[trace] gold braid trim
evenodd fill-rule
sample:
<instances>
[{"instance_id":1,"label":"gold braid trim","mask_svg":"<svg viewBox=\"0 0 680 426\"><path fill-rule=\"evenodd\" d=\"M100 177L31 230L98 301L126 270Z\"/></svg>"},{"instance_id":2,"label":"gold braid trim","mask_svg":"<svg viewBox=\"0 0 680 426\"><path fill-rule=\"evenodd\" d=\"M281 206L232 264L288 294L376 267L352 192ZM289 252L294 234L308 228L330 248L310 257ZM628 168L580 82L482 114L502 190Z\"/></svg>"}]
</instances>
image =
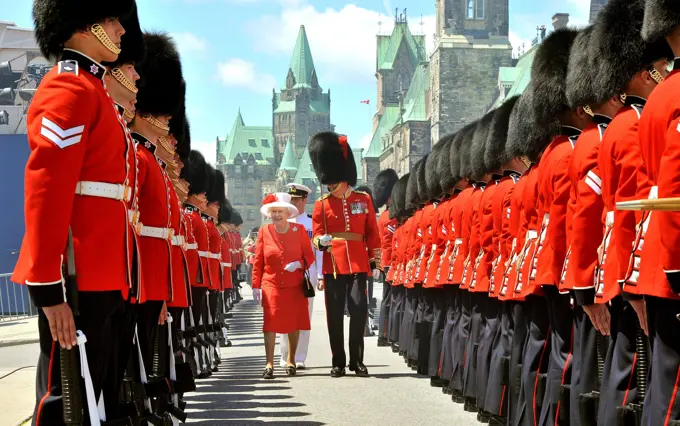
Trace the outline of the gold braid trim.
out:
<instances>
[{"instance_id":1,"label":"gold braid trim","mask_svg":"<svg viewBox=\"0 0 680 426\"><path fill-rule=\"evenodd\" d=\"M589 105L585 105L583 108L584 112L590 116L590 117L594 117L594 114L590 106Z\"/></svg>"},{"instance_id":2,"label":"gold braid trim","mask_svg":"<svg viewBox=\"0 0 680 426\"><path fill-rule=\"evenodd\" d=\"M90 30L103 45L114 54L118 55L121 53L121 49L116 46L110 38L106 32L100 24L93 24Z\"/></svg>"},{"instance_id":3,"label":"gold braid trim","mask_svg":"<svg viewBox=\"0 0 680 426\"><path fill-rule=\"evenodd\" d=\"M124 108L124 116L128 121L132 121L134 119L135 115L135 114L128 110Z\"/></svg>"},{"instance_id":4,"label":"gold braid trim","mask_svg":"<svg viewBox=\"0 0 680 426\"><path fill-rule=\"evenodd\" d=\"M138 94L138 89L135 84L128 79L119 68L113 68L110 72L113 77L127 90L134 94Z\"/></svg>"},{"instance_id":5,"label":"gold braid trim","mask_svg":"<svg viewBox=\"0 0 680 426\"><path fill-rule=\"evenodd\" d=\"M650 71L649 69L650 76L655 80L657 84L661 84L664 80L664 78L660 73L659 71L653 68Z\"/></svg>"},{"instance_id":6,"label":"gold braid trim","mask_svg":"<svg viewBox=\"0 0 680 426\"><path fill-rule=\"evenodd\" d=\"M164 124L160 121L154 117L147 113L144 113L140 114L141 118L148 122L154 126L164 131L169 132L169 126Z\"/></svg>"}]
</instances>

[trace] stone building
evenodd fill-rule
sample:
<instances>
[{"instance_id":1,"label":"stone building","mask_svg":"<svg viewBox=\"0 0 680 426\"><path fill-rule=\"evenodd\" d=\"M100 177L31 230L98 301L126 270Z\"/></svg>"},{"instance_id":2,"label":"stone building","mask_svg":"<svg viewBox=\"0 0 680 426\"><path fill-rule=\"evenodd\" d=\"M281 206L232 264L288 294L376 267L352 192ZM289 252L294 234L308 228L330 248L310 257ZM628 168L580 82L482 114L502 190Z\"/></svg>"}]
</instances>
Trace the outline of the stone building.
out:
<instances>
[{"instance_id":1,"label":"stone building","mask_svg":"<svg viewBox=\"0 0 680 426\"><path fill-rule=\"evenodd\" d=\"M605 6L608 1L609 0L591 0L590 11L590 17L589 21L591 24L594 23L597 16L600 10Z\"/></svg>"}]
</instances>

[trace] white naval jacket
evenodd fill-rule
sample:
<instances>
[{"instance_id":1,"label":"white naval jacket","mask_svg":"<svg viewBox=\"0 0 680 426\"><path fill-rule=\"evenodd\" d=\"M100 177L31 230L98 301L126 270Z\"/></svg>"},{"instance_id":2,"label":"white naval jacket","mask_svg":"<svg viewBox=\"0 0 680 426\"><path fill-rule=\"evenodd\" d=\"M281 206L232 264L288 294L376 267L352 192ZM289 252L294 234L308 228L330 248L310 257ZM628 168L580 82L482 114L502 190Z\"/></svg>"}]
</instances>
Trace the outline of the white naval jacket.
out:
<instances>
[{"instance_id":1,"label":"white naval jacket","mask_svg":"<svg viewBox=\"0 0 680 426\"><path fill-rule=\"evenodd\" d=\"M315 261L312 265L308 265L309 267L308 271L310 280L315 287L318 282L319 272L323 270L322 268L323 262L323 252L316 250L312 244L315 256ZM297 223L303 225L307 232L311 245L312 233L312 218L305 213L302 213L296 217L289 219L289 222Z\"/></svg>"}]
</instances>

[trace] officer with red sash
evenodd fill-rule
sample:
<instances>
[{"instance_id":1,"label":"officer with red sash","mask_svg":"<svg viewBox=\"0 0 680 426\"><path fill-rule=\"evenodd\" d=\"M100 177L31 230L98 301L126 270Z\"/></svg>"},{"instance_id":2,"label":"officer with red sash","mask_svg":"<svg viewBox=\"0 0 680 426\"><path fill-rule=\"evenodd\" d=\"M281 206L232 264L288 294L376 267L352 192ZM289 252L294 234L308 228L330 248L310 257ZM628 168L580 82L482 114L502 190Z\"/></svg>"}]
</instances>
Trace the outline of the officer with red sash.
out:
<instances>
[{"instance_id":1,"label":"officer with red sash","mask_svg":"<svg viewBox=\"0 0 680 426\"><path fill-rule=\"evenodd\" d=\"M331 377L339 377L345 374L346 359L343 344L343 317L346 297L350 315L349 368L360 376L368 376L368 371L363 362L363 334L367 316L366 284L368 275L376 266L380 253L380 240L372 199L366 194L353 191L350 187L356 185L356 165L346 137L330 132L323 132L312 137L308 147L313 167L322 185L327 185L330 193L316 202L313 214L313 243L317 249L324 250L323 271L324 276L318 287L326 289L325 296L327 309L329 336L333 355Z\"/></svg>"}]
</instances>

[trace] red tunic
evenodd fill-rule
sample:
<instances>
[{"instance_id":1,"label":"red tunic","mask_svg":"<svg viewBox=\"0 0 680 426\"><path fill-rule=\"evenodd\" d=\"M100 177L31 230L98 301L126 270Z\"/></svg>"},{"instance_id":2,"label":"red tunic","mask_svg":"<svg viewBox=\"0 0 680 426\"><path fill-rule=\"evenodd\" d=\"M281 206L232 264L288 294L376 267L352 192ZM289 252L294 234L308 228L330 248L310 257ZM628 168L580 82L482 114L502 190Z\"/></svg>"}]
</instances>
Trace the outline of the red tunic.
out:
<instances>
[{"instance_id":1,"label":"red tunic","mask_svg":"<svg viewBox=\"0 0 680 426\"><path fill-rule=\"evenodd\" d=\"M185 308L189 306L191 301L191 293L190 284L188 280L188 273L187 260L185 255L186 227L177 195L166 173L165 176L171 189L170 192L170 211L171 225L174 235L171 242L172 246L171 256L172 262L172 271L173 297L172 302L168 303L168 307L176 307Z\"/></svg>"},{"instance_id":2,"label":"red tunic","mask_svg":"<svg viewBox=\"0 0 680 426\"><path fill-rule=\"evenodd\" d=\"M137 155L138 163L139 219L143 226L139 239L139 250L142 261L142 285L139 301L171 301L173 297L172 272L170 231L170 191L174 191L165 178L165 174L159 161L154 154L156 145L141 135L136 133L132 134L138 145ZM155 234L145 234L149 230L154 230Z\"/></svg>"},{"instance_id":3,"label":"red tunic","mask_svg":"<svg viewBox=\"0 0 680 426\"><path fill-rule=\"evenodd\" d=\"M510 220L512 208L511 203L511 198L514 188L520 177L520 173L509 172L498 182L493 196L491 213L493 220L493 260L490 278L489 293L491 297L498 297L502 286L503 278L506 269L505 265L510 257L512 249L512 236L510 228Z\"/></svg>"},{"instance_id":4,"label":"red tunic","mask_svg":"<svg viewBox=\"0 0 680 426\"><path fill-rule=\"evenodd\" d=\"M461 190L456 190L449 200L445 202L445 207L441 210L440 223L438 233L438 264L436 267L436 285L439 286L453 284L449 278L452 264L451 261L453 254L455 243L454 230L454 212ZM443 244L443 248L439 249L439 244Z\"/></svg>"},{"instance_id":5,"label":"red tunic","mask_svg":"<svg viewBox=\"0 0 680 426\"><path fill-rule=\"evenodd\" d=\"M496 180L492 180L487 184L480 200L478 216L479 218L479 240L480 250L474 265L473 278L469 291L474 292L489 292L492 265L497 251L494 247L494 220L492 211L494 194L496 193Z\"/></svg>"},{"instance_id":6,"label":"red tunic","mask_svg":"<svg viewBox=\"0 0 680 426\"><path fill-rule=\"evenodd\" d=\"M381 241L381 265L383 268L388 267L389 269L391 263L393 239L397 226L397 219L389 219L389 209L386 209L380 216L378 220L378 229Z\"/></svg>"},{"instance_id":7,"label":"red tunic","mask_svg":"<svg viewBox=\"0 0 680 426\"><path fill-rule=\"evenodd\" d=\"M207 229L204 222L202 215L198 209L190 205L187 205L187 209L191 212L190 217L191 228L196 246L196 254L198 258L199 264L196 277L196 287L210 287L210 274L207 261L208 257L207 254L209 249Z\"/></svg>"},{"instance_id":8,"label":"red tunic","mask_svg":"<svg viewBox=\"0 0 680 426\"><path fill-rule=\"evenodd\" d=\"M547 148L541 159L538 172L538 219L542 221L539 244L537 268L535 280L537 285L558 285L561 280L562 271L567 250L567 227L568 205L571 188L569 176L569 165L577 136L573 134L581 131L568 127L564 127L564 131L569 131L572 137L565 134L556 137Z\"/></svg>"},{"instance_id":9,"label":"red tunic","mask_svg":"<svg viewBox=\"0 0 680 426\"><path fill-rule=\"evenodd\" d=\"M529 295L542 295L542 288L534 283L530 278L533 271L535 273L536 252L538 245L538 233L540 224L539 220L537 207L538 201L538 172L540 165L533 165L524 176L526 180L522 193L522 215L520 221L520 229L526 229L526 233L524 238L520 240L521 233L518 233L517 246L520 251L517 257L516 271L510 277L509 286L514 287L515 297L523 298Z\"/></svg>"},{"instance_id":10,"label":"red tunic","mask_svg":"<svg viewBox=\"0 0 680 426\"><path fill-rule=\"evenodd\" d=\"M186 235L186 244L187 242L186 252L189 280L192 287L207 287L204 278L206 272L204 271L203 266L199 258L197 247L198 247L194 233L194 229L197 220L200 221L200 213L198 213L198 209L192 205L186 204L183 213L185 224L187 230Z\"/></svg>"},{"instance_id":11,"label":"red tunic","mask_svg":"<svg viewBox=\"0 0 680 426\"><path fill-rule=\"evenodd\" d=\"M62 264L70 226L73 236L78 289L82 291L121 291L126 298L132 283L130 262L133 250L133 233L128 221L127 209L129 205L125 200L74 194L78 181L98 182L130 186L134 176L134 148L126 133L126 129L102 83L104 68L81 55L71 51L65 51L61 62L51 69L43 79L28 108L27 125L28 140L31 151L25 170L24 202L25 234L12 281L28 285L37 306L52 306L66 301L62 278Z\"/></svg>"},{"instance_id":12,"label":"red tunic","mask_svg":"<svg viewBox=\"0 0 680 426\"><path fill-rule=\"evenodd\" d=\"M666 147L661 162L658 179L660 198L680 197L680 180L678 174L680 159L680 119L675 119L669 127L666 137ZM660 229L665 230L661 235L661 241L662 245L660 262L663 269L669 272L680 272L680 255L678 251L680 247L680 213L673 211L655 213Z\"/></svg>"},{"instance_id":13,"label":"red tunic","mask_svg":"<svg viewBox=\"0 0 680 426\"><path fill-rule=\"evenodd\" d=\"M436 219L439 203L429 203L423 210L423 214L419 231L422 236L420 244L420 251L419 253L416 267L417 271L414 281L415 283L424 284L425 274L428 268L428 261L433 250L433 229L436 225Z\"/></svg>"},{"instance_id":14,"label":"red tunic","mask_svg":"<svg viewBox=\"0 0 680 426\"><path fill-rule=\"evenodd\" d=\"M319 249L318 238L324 235L329 235L347 233L363 236L363 240L333 239L331 249L324 251L323 268L323 274L344 274L365 273L369 272L369 258L374 260L376 251L380 249L380 238L372 200L368 194L352 190L346 198L339 198L328 194L315 203L312 220L313 224L313 238L315 246Z\"/></svg>"},{"instance_id":15,"label":"red tunic","mask_svg":"<svg viewBox=\"0 0 680 426\"><path fill-rule=\"evenodd\" d=\"M289 230L283 234L276 232L273 223L261 228L256 245L255 261L252 274L252 288L257 289L262 289L262 305L264 312L264 320L263 331L285 334L300 330L310 330L310 320L308 312L308 302L302 290L304 268L300 267L295 272L288 272L284 270L285 266L295 261L309 265L314 262L314 254L304 226L290 223Z\"/></svg>"},{"instance_id":16,"label":"red tunic","mask_svg":"<svg viewBox=\"0 0 680 426\"><path fill-rule=\"evenodd\" d=\"M503 201L503 205L506 206L508 197L510 204L510 216L506 220L504 215L503 228L507 227L508 237L510 246L507 261L502 264L503 273L499 293L499 300L521 300L521 297L517 296L513 287L509 288L509 283L513 283L513 286L516 281L516 271L515 267L518 255L526 239L527 229L527 223L521 220L523 213L523 194L524 188L527 182L527 171L508 192Z\"/></svg>"},{"instance_id":17,"label":"red tunic","mask_svg":"<svg viewBox=\"0 0 680 426\"><path fill-rule=\"evenodd\" d=\"M446 256L445 251L449 248L446 244L447 235L450 231L450 222L449 220L451 208L454 198L446 198L438 207L435 211L436 213L432 229L433 235L432 242L433 246L428 261L427 271L424 280L424 285L428 287L438 287L442 285L441 279L440 268L443 260L443 256Z\"/></svg>"},{"instance_id":18,"label":"red tunic","mask_svg":"<svg viewBox=\"0 0 680 426\"><path fill-rule=\"evenodd\" d=\"M607 123L611 121L608 117L597 115L595 120L584 130L575 146L569 166L569 172L571 184L571 192L569 204L573 206L574 214L571 221L571 231L568 237L569 250L565 261L562 279L561 288L576 290L579 304L594 304L595 284L595 269L598 263L598 248L603 236L603 218L604 204L602 200L602 178L597 166L598 155L600 151L601 141L607 127Z\"/></svg>"},{"instance_id":19,"label":"red tunic","mask_svg":"<svg viewBox=\"0 0 680 426\"><path fill-rule=\"evenodd\" d=\"M221 257L222 238L214 223L214 219L210 217L205 221L208 232L209 253L208 262L211 279L211 284L210 289L219 291L222 290L222 283L223 279L222 274Z\"/></svg>"},{"instance_id":20,"label":"red tunic","mask_svg":"<svg viewBox=\"0 0 680 426\"><path fill-rule=\"evenodd\" d=\"M462 219L463 223L462 238L465 239L465 232L469 228L468 241L468 248L467 255L464 260L461 282L461 289L468 289L472 281L476 260L480 253L480 235L479 231L480 225L480 218L479 216L480 206L485 187L485 183L475 183L475 189L470 197L469 206L464 210Z\"/></svg>"},{"instance_id":21,"label":"red tunic","mask_svg":"<svg viewBox=\"0 0 680 426\"><path fill-rule=\"evenodd\" d=\"M221 266L222 285L222 289L229 289L233 288L231 269L232 265L231 248L231 243L229 239L229 233L227 232L220 238L221 246L220 256L221 256L220 262Z\"/></svg>"},{"instance_id":22,"label":"red tunic","mask_svg":"<svg viewBox=\"0 0 680 426\"><path fill-rule=\"evenodd\" d=\"M448 282L460 286L465 268L465 262L469 253L470 223L471 207L472 197L476 189L473 184L470 184L457 196L455 204L452 209L452 225L453 231L451 235L453 247L450 259Z\"/></svg>"}]
</instances>

